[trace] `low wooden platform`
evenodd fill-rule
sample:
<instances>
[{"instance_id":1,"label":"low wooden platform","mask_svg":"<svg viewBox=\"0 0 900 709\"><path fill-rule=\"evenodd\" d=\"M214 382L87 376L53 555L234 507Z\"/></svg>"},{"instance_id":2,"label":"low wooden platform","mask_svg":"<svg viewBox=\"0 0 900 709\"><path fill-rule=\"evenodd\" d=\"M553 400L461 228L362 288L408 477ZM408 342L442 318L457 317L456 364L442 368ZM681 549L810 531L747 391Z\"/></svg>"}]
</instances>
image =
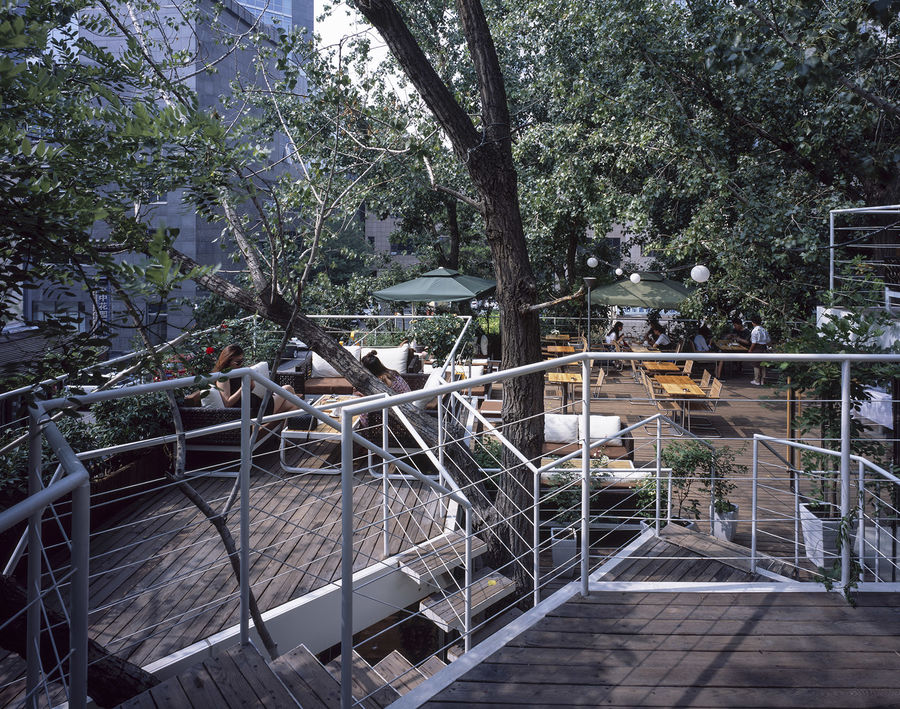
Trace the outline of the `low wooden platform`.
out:
<instances>
[{"instance_id":1,"label":"low wooden platform","mask_svg":"<svg viewBox=\"0 0 900 709\"><path fill-rule=\"evenodd\" d=\"M724 707L809 707L843 709L854 707L896 707L900 693L900 594L860 594L858 608L851 608L839 594L813 593L593 593L587 598L567 602L423 705L428 707L499 706Z\"/></svg>"}]
</instances>

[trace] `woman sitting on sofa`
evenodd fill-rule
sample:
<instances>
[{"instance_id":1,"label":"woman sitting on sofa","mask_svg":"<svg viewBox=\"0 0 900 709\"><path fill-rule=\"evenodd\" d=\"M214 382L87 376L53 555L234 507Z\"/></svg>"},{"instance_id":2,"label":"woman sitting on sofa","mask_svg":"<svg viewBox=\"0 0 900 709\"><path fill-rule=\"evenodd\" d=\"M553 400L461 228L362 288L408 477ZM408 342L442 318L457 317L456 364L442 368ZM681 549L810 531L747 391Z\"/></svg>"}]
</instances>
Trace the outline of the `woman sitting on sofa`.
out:
<instances>
[{"instance_id":1,"label":"woman sitting on sofa","mask_svg":"<svg viewBox=\"0 0 900 709\"><path fill-rule=\"evenodd\" d=\"M213 373L244 367L244 351L242 347L236 344L229 344L223 348L212 370ZM241 386L239 380L221 379L216 382L216 386L220 393L225 407L231 408L240 406L241 396ZM298 409L294 404L274 392L267 408L266 415ZM251 394L251 413L254 417L258 413L262 400L257 394ZM295 395L293 387L288 385L283 388Z\"/></svg>"}]
</instances>

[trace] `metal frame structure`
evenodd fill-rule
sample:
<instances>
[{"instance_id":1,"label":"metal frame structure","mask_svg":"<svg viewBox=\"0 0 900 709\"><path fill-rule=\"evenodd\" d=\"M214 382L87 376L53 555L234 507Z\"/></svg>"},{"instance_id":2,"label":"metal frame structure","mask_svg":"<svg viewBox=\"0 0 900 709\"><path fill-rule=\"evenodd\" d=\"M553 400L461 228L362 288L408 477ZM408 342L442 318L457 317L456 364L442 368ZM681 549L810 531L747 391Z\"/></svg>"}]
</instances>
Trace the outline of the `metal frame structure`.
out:
<instances>
[{"instance_id":1,"label":"metal frame structure","mask_svg":"<svg viewBox=\"0 0 900 709\"><path fill-rule=\"evenodd\" d=\"M255 382L293 402L301 410L337 428L341 443L342 534L341 635L342 656L349 659L353 650L354 585L353 581L353 446L359 445L400 469L463 511L465 540L465 650L470 648L472 621L472 505L465 492L441 464L443 450L432 456L441 474L437 482L352 430L353 416L382 410L386 436L387 411L404 404L435 397L458 396L466 389L571 364L581 364L583 381L589 383L593 361L610 359L610 353L578 353L555 360L446 383L437 389L357 399L340 406L340 420L336 420L247 367L232 371L227 376L240 377L243 391L240 421L215 427L222 430L240 426L242 441L249 441L252 426L287 417L283 414L252 420L249 393ZM0 514L0 532L23 520L29 519L28 549L41 549L41 511L54 500L73 493L71 633L69 699L72 706L86 706L89 521L88 472L48 416L51 412L72 402L66 397L36 403L31 415L29 449L30 495L25 501ZM853 363L900 363L900 355L829 355L756 353L725 355L697 354L691 356L696 362L712 362L724 358L735 361L839 362L841 366L841 433L839 450L831 451L763 436L754 437L753 560L757 558L757 448L759 443L780 442L840 457L841 513L848 513L851 505L850 463L875 471L884 480L900 486L900 479L850 452L850 381ZM249 486L252 450L248 444L241 449L240 474L240 642L250 643L249 587L250 565L250 523ZM41 553L29 554L28 659L27 689L32 697L42 681L37 644L40 633L40 602ZM586 435L580 450L564 459L581 458L581 533L580 592L586 595L590 589L589 529L591 476L590 451L607 440L591 442ZM147 393L170 391L195 384L193 377L89 394L79 398L82 404ZM40 488L40 438L45 438L59 459L64 474L45 489ZM663 484L660 450L662 423L680 428L659 413L624 429L629 430L655 421L657 426L656 490ZM341 680L342 707L355 704L351 693L352 662L344 662ZM614 354L621 360L674 360L681 356L675 353L622 353ZM553 466L535 466L518 454L534 476L535 501L530 511L536 515L540 473ZM116 450L131 449L177 440L175 435L119 446ZM585 430L589 430L590 386L581 388ZM536 587L538 582L537 535L535 531L533 555ZM658 530L663 516L657 494L656 525ZM209 429L183 434L187 437L208 434ZM439 424L439 447L447 444ZM387 539L387 517L385 513L383 533ZM211 382L226 375L213 375Z\"/></svg>"}]
</instances>

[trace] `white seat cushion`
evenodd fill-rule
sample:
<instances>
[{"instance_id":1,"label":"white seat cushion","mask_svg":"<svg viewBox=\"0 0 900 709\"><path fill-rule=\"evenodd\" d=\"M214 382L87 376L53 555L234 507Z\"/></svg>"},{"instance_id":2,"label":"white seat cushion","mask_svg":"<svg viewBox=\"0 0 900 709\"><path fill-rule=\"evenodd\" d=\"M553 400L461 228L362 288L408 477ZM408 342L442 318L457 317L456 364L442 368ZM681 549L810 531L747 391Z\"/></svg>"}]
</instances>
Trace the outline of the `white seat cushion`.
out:
<instances>
[{"instance_id":1,"label":"white seat cushion","mask_svg":"<svg viewBox=\"0 0 900 709\"><path fill-rule=\"evenodd\" d=\"M201 399L201 405L203 408L218 409L223 409L225 408L223 399L219 390L215 385L212 385L208 391L204 395Z\"/></svg>"},{"instance_id":2,"label":"white seat cushion","mask_svg":"<svg viewBox=\"0 0 900 709\"><path fill-rule=\"evenodd\" d=\"M568 414L545 414L544 431L544 437L546 442L568 444L575 443L578 437L579 430L578 425L579 416Z\"/></svg>"},{"instance_id":3,"label":"white seat cushion","mask_svg":"<svg viewBox=\"0 0 900 709\"><path fill-rule=\"evenodd\" d=\"M314 352L312 356L312 371L311 376L315 378L322 377L342 377L333 366L320 356ZM361 348L354 345L352 346L343 346L355 359L359 360Z\"/></svg>"},{"instance_id":4,"label":"white seat cushion","mask_svg":"<svg viewBox=\"0 0 900 709\"><path fill-rule=\"evenodd\" d=\"M269 380L269 368L267 362L263 361L255 364L250 368L263 377ZM267 390L265 386L259 382L253 381L251 392L261 397L264 396Z\"/></svg>"},{"instance_id":5,"label":"white seat cushion","mask_svg":"<svg viewBox=\"0 0 900 709\"><path fill-rule=\"evenodd\" d=\"M621 427L621 420L619 416L590 415L590 440L593 441L601 440L614 435L620 431ZM579 415L578 420L579 438L584 438L583 431L583 417ZM610 445L621 446L622 442L621 438L617 437L606 442Z\"/></svg>"},{"instance_id":6,"label":"white seat cushion","mask_svg":"<svg viewBox=\"0 0 900 709\"><path fill-rule=\"evenodd\" d=\"M373 348L378 358L387 369L396 371L402 374L407 373L407 369L409 354L409 343L404 343L396 347L384 348ZM364 355L373 350L367 349L361 353Z\"/></svg>"},{"instance_id":7,"label":"white seat cushion","mask_svg":"<svg viewBox=\"0 0 900 709\"><path fill-rule=\"evenodd\" d=\"M444 379L440 376L440 372L435 370L431 372L422 389L424 391L434 389L445 383ZM414 402L415 406L421 409L425 409L430 401L427 397Z\"/></svg>"}]
</instances>

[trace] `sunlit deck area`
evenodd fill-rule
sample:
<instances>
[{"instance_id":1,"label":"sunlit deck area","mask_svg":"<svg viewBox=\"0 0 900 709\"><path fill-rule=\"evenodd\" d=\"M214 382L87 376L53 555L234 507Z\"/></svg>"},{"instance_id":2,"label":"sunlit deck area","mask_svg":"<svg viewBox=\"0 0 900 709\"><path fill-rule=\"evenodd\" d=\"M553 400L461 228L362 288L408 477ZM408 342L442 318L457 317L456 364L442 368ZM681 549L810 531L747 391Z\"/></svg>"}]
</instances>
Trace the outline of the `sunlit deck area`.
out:
<instances>
[{"instance_id":1,"label":"sunlit deck area","mask_svg":"<svg viewBox=\"0 0 900 709\"><path fill-rule=\"evenodd\" d=\"M254 632L248 635L260 653L241 648L241 586L216 529L176 486L160 477L149 489L140 488L90 535L88 634L107 650L156 674L162 684L127 707L200 707L221 694L227 706L264 705L276 696L300 706L388 706L505 704L646 706L880 706L900 682L887 677L896 657L896 558L888 550L897 516L884 491L889 478L860 483L857 510L869 527L851 542L862 553L858 610L817 582L817 566L807 555L796 508L802 480L788 441L790 406L782 389L749 385L749 373L732 368L713 407L693 412L689 422L667 417L628 366L619 369L593 361L590 394L575 384L565 396L556 381L545 386L545 419L561 413L582 421L586 402L593 420L618 417L617 436L572 436L572 496L563 505L554 475L561 463L546 450L528 469L539 503L526 496L522 512L538 524L534 539L524 539L517 558L487 553L492 531L508 524L496 513L505 492L465 478L466 471L497 480L500 460L485 443L500 444L505 428L476 414L490 401L501 402L509 375L498 371L480 399L475 375L448 385L442 409L442 445L461 443L473 465L444 470L443 450L391 443L403 463L384 450L368 462L359 439L304 440L302 435L281 436L254 452L246 497L241 496L241 476L187 478L215 513L224 515L238 550L248 550L249 585L282 656L270 661ZM688 443L737 452L728 500L738 507L733 541L712 536L710 493L694 486L691 513L673 498L653 501L674 476L657 453ZM17 706L24 696L23 661L6 656L1 701ZM68 545L48 545L45 585L67 577ZM584 495L582 461L595 444L611 454ZM853 694L859 651L878 668L870 687ZM560 563L555 529L572 531L572 556ZM439 480L403 476L403 465L444 471ZM893 435L870 422L863 434L888 444ZM391 462L387 481L376 476L381 453ZM824 677L804 671L824 659L830 672ZM477 492L490 501L486 513L471 504ZM350 604L352 639L340 632ZM343 583L342 564L353 570L353 584ZM386 404L375 400L351 405L356 410ZM695 530L668 523L670 518L697 524ZM343 514L352 509L351 543ZM352 508L341 493L352 482ZM759 679L773 668L769 685ZM340 663L349 650L354 662Z\"/></svg>"}]
</instances>

